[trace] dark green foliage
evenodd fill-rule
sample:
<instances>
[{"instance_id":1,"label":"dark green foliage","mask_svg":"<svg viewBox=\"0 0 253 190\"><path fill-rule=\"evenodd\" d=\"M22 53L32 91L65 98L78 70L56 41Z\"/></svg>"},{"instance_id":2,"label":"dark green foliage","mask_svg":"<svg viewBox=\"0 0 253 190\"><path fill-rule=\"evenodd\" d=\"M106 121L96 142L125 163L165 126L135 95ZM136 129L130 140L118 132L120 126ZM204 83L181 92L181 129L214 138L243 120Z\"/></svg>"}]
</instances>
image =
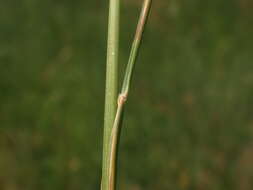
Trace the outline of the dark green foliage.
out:
<instances>
[{"instance_id":1,"label":"dark green foliage","mask_svg":"<svg viewBox=\"0 0 253 190\"><path fill-rule=\"evenodd\" d=\"M129 98L121 141L119 171L119 189L148 190L159 189L230 190L247 190L253 188L251 177L253 172L252 164L253 90L253 71L252 4L250 0L238 1L225 0L201 1L172 0L168 1L155 0L136 70L135 81L132 87ZM0 2L0 190L34 190L55 189L64 190L99 189L101 173L104 94L107 26L107 1L70 1L8 0ZM136 24L139 4L134 1L124 1L122 12L120 67L124 69L129 53L129 46Z\"/></svg>"}]
</instances>

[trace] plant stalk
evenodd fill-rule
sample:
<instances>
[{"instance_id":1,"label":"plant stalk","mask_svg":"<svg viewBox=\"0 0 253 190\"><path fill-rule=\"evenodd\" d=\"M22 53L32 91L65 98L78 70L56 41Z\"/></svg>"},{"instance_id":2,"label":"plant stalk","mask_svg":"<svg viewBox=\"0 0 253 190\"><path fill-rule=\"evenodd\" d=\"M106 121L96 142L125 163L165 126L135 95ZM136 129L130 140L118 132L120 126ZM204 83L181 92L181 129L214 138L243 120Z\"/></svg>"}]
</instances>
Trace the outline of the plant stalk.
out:
<instances>
[{"instance_id":1,"label":"plant stalk","mask_svg":"<svg viewBox=\"0 0 253 190\"><path fill-rule=\"evenodd\" d=\"M131 50L125 74L121 92L118 98L116 114L111 133L111 136L109 140L110 141L108 151L109 152L108 157L108 162L109 174L108 172L109 180L109 190L113 190L115 189L116 179L115 181L116 176L117 154L118 153L117 149L118 149L120 133L122 124L124 108L125 103L127 99L129 89L136 60L139 50L146 22L150 11L151 5L152 0L144 0L143 4L142 9L138 23L135 36L133 41Z\"/></svg>"},{"instance_id":2,"label":"plant stalk","mask_svg":"<svg viewBox=\"0 0 253 190\"><path fill-rule=\"evenodd\" d=\"M106 79L105 102L104 125L103 153L102 172L101 190L112 190L109 187L109 166L108 168L109 156L108 158L109 151L110 137L116 111L117 101L116 103L118 91L117 87L118 77L118 58L119 36L119 24L120 0L110 0L109 5L108 31L107 53L106 74Z\"/></svg>"}]
</instances>

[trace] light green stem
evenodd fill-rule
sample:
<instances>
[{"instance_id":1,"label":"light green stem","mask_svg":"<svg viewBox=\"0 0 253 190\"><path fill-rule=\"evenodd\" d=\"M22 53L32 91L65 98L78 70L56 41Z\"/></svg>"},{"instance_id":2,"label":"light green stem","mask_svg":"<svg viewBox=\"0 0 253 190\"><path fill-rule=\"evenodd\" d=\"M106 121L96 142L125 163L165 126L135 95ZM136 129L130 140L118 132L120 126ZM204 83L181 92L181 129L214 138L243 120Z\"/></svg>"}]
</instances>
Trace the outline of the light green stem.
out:
<instances>
[{"instance_id":1,"label":"light green stem","mask_svg":"<svg viewBox=\"0 0 253 190\"><path fill-rule=\"evenodd\" d=\"M125 74L121 92L118 98L118 102L116 114L111 133L110 142L108 152L109 152L108 156L108 160L109 174L108 172L109 180L109 190L113 190L115 189L116 179L115 181L116 176L117 152L117 147L118 147L121 128L121 126L123 118L124 106L127 99L129 89L133 72L141 41L144 29L150 9L152 0L144 0L144 1L136 32L132 46L130 55Z\"/></svg>"},{"instance_id":2,"label":"light green stem","mask_svg":"<svg viewBox=\"0 0 253 190\"><path fill-rule=\"evenodd\" d=\"M119 35L119 20L120 4L120 0L110 0L109 7L108 31L107 59L106 70L106 81L105 104L104 127L103 151L102 175L101 188L103 190L111 190L109 187L109 166L108 168L109 157L108 155L109 153L110 137L116 111L117 103L116 103L118 91L117 89L118 75L118 57Z\"/></svg>"}]
</instances>

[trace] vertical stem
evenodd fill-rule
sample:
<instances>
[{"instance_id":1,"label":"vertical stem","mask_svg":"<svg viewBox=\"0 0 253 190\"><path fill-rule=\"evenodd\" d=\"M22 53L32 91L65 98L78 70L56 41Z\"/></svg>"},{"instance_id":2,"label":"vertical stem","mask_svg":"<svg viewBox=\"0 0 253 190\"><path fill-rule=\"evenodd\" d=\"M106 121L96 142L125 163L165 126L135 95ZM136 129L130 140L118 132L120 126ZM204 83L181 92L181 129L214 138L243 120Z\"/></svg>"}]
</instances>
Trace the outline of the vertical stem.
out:
<instances>
[{"instance_id":1,"label":"vertical stem","mask_svg":"<svg viewBox=\"0 0 253 190\"><path fill-rule=\"evenodd\" d=\"M107 151L107 166L108 170L105 172L108 172L109 181L107 189L110 190L114 190L115 188L117 167L117 157L119 141L120 133L122 124L124 108L125 103L127 99L129 89L134 68L134 67L139 50L144 29L150 9L152 0L144 0L139 20L137 27L136 32L132 46L128 64L127 65L126 71L123 83L121 92L118 98L117 107L117 109L110 137L108 140L109 144Z\"/></svg>"},{"instance_id":2,"label":"vertical stem","mask_svg":"<svg viewBox=\"0 0 253 190\"><path fill-rule=\"evenodd\" d=\"M110 137L111 132L116 112L117 101L117 97L118 89L117 91L118 73L118 47L119 39L118 41L119 35L119 18L120 0L110 0L109 9L108 33L107 57L106 76L106 80L105 103L104 125L104 129L103 152L102 175L101 190L112 190L109 187L109 163L108 156Z\"/></svg>"}]
</instances>

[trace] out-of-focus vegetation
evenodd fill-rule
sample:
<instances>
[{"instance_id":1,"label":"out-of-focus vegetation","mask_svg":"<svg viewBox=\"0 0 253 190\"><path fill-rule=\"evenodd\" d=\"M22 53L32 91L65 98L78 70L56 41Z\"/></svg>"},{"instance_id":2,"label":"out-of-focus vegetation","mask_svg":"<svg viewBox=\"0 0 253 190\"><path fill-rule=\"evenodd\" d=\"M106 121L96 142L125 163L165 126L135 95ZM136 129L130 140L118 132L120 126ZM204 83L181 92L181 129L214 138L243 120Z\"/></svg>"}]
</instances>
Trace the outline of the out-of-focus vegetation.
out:
<instances>
[{"instance_id":1,"label":"out-of-focus vegetation","mask_svg":"<svg viewBox=\"0 0 253 190\"><path fill-rule=\"evenodd\" d=\"M127 113L121 140L118 186L120 190L168 190L190 190L248 190L253 189L253 138L253 25L252 0L215 0L209 1L197 0L193 1L181 0L155 0L136 69L135 78L127 108ZM53 0L2 0L0 4L0 190L44 190L48 189L63 190L99 189L101 172L105 65L108 1L88 0L61 1ZM122 71L127 61L131 41L136 24L140 1L131 0L122 2L120 67Z\"/></svg>"}]
</instances>

